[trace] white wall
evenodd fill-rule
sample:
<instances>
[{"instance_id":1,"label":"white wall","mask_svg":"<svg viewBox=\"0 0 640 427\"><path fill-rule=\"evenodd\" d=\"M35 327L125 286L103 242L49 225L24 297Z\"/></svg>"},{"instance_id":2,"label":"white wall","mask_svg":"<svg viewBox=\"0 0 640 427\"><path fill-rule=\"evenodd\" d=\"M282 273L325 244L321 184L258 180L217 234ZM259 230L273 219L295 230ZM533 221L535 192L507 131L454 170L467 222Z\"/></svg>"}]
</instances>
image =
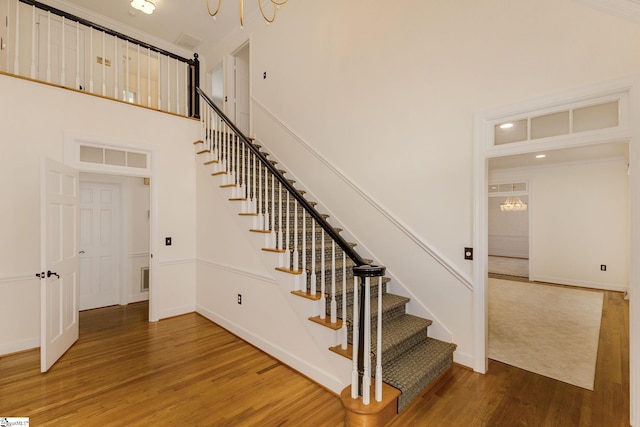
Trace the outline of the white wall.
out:
<instances>
[{"instance_id":1,"label":"white wall","mask_svg":"<svg viewBox=\"0 0 640 427\"><path fill-rule=\"evenodd\" d=\"M157 182L156 207L158 240L172 235L173 247L157 246L153 257L159 266L154 280L159 318L195 310L195 177L192 142L199 137L199 126L195 121L131 106L58 88L0 75L0 115L3 119L0 137L0 197L2 201L0 231L3 243L0 247L0 299L8 307L0 312L0 354L32 347L39 345L40 282L34 277L40 268L40 229L39 192L40 158L47 157L63 162L65 132L91 136L95 139L127 146L145 146L156 151L154 178Z\"/></svg>"},{"instance_id":2,"label":"white wall","mask_svg":"<svg viewBox=\"0 0 640 427\"><path fill-rule=\"evenodd\" d=\"M507 196L497 196L493 197L489 197L488 210L488 255L522 258L528 258L529 254L529 229L528 212L508 212L500 210L500 204L506 200ZM520 195L520 200L527 204L529 203L528 196Z\"/></svg>"},{"instance_id":3,"label":"white wall","mask_svg":"<svg viewBox=\"0 0 640 427\"><path fill-rule=\"evenodd\" d=\"M207 57L207 64L215 64L251 37L252 94L254 99L253 131L266 147L276 155L292 173L360 243L359 247L385 266L449 330L458 346L457 357L474 354L472 292L431 257L422 247L433 247L463 275L469 277L473 263L463 260L463 248L472 244L472 131L473 113L640 72L640 25L612 16L570 0L510 0L439 2L397 1L390 8L388 2L359 0L349 1L330 0L321 2L291 2L281 7L275 25L266 26L258 19L225 38ZM269 114L276 117L331 165L325 166L290 134L279 131ZM348 177L359 192L333 176L336 170ZM380 214L366 198L380 205L387 215ZM270 113L261 113L258 103Z\"/></svg>"},{"instance_id":4,"label":"white wall","mask_svg":"<svg viewBox=\"0 0 640 427\"><path fill-rule=\"evenodd\" d=\"M563 284L624 291L629 288L630 232L629 177L626 169L627 159L604 159L596 161L528 168L490 171L490 179L495 182L514 180L529 180L530 256L530 279ZM604 272L600 270L601 263L608 267Z\"/></svg>"},{"instance_id":5,"label":"white wall","mask_svg":"<svg viewBox=\"0 0 640 427\"><path fill-rule=\"evenodd\" d=\"M197 201L197 221L200 227L197 238L198 256L196 299L199 313L260 348L336 393L340 393L350 380L350 361L329 351L329 347L337 344L335 331L311 322L307 318L320 313L313 311L315 302L293 295L295 276L275 271L278 261L278 254L261 251L264 246L264 234L251 232L253 217L239 216L240 202L229 202L230 190L219 188L221 177L211 177L211 169L200 164L197 175L198 196ZM238 294L242 295L242 305L237 302Z\"/></svg>"}]
</instances>

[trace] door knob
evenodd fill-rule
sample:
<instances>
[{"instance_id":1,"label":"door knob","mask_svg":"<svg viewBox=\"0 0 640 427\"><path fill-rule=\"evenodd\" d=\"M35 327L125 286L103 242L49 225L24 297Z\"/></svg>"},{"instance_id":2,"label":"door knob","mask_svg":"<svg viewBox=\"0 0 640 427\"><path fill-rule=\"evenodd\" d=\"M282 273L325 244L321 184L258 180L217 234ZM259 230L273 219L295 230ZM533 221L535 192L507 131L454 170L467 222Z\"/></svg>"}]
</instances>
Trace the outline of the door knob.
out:
<instances>
[{"instance_id":1,"label":"door knob","mask_svg":"<svg viewBox=\"0 0 640 427\"><path fill-rule=\"evenodd\" d=\"M47 277L52 277L50 276L54 275L58 278L60 278L60 275L59 277L58 273L50 271L49 269L47 272Z\"/></svg>"}]
</instances>

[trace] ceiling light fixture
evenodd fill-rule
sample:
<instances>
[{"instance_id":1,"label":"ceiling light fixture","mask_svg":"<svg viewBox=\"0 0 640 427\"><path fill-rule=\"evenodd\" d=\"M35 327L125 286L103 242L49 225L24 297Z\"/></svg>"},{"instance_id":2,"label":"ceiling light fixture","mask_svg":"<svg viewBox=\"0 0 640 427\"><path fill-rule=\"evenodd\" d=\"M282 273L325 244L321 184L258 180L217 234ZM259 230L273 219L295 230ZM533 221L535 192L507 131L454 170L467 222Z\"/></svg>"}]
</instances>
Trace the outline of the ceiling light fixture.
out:
<instances>
[{"instance_id":1,"label":"ceiling light fixture","mask_svg":"<svg viewBox=\"0 0 640 427\"><path fill-rule=\"evenodd\" d=\"M498 126L502 129L508 129L513 127L515 125L512 123L505 123Z\"/></svg>"},{"instance_id":2,"label":"ceiling light fixture","mask_svg":"<svg viewBox=\"0 0 640 427\"><path fill-rule=\"evenodd\" d=\"M546 155L544 154L539 154L535 156L537 159L541 159L546 157Z\"/></svg>"},{"instance_id":3,"label":"ceiling light fixture","mask_svg":"<svg viewBox=\"0 0 640 427\"><path fill-rule=\"evenodd\" d=\"M153 0L131 0L131 5L133 8L138 10L146 14L152 14L157 6Z\"/></svg>"},{"instance_id":4,"label":"ceiling light fixture","mask_svg":"<svg viewBox=\"0 0 640 427\"><path fill-rule=\"evenodd\" d=\"M269 0L273 8L273 12L271 16L267 16L264 11L262 5L261 0L257 0L258 5L262 16L264 20L268 23L274 22L276 15L277 10L279 6L284 5L289 0ZM215 19L216 16L220 10L221 6L222 0L218 0L218 3L215 11L212 11L210 7L209 0L206 0L206 4L209 15ZM241 29L244 25L244 0L239 0L240 12L240 23Z\"/></svg>"},{"instance_id":5,"label":"ceiling light fixture","mask_svg":"<svg viewBox=\"0 0 640 427\"><path fill-rule=\"evenodd\" d=\"M527 210L527 203L523 202L519 197L515 196L508 196L505 202L500 204L500 210L504 212L523 212ZM512 191L516 191L516 185L512 183Z\"/></svg>"}]
</instances>

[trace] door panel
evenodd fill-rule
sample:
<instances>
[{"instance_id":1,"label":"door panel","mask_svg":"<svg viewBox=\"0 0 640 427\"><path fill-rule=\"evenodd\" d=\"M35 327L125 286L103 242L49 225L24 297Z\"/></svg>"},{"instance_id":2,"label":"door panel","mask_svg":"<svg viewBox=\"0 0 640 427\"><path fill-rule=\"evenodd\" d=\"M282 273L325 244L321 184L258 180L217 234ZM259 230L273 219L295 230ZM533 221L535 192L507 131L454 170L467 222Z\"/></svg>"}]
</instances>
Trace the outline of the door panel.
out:
<instances>
[{"instance_id":1,"label":"door panel","mask_svg":"<svg viewBox=\"0 0 640 427\"><path fill-rule=\"evenodd\" d=\"M81 183L80 226L81 243L80 248L80 309L84 310L118 304L119 274L118 249L119 237L119 197L120 191L118 185L97 183Z\"/></svg>"},{"instance_id":2,"label":"door panel","mask_svg":"<svg viewBox=\"0 0 640 427\"><path fill-rule=\"evenodd\" d=\"M78 293L77 280L79 267L78 258L78 172L61 164L44 158L41 169L42 182L41 190L41 272L45 273L41 276L41 371L46 372L78 338Z\"/></svg>"},{"instance_id":3,"label":"door panel","mask_svg":"<svg viewBox=\"0 0 640 427\"><path fill-rule=\"evenodd\" d=\"M8 72L8 50L9 46L8 35L8 24L9 4L9 0L0 0L0 71Z\"/></svg>"}]
</instances>

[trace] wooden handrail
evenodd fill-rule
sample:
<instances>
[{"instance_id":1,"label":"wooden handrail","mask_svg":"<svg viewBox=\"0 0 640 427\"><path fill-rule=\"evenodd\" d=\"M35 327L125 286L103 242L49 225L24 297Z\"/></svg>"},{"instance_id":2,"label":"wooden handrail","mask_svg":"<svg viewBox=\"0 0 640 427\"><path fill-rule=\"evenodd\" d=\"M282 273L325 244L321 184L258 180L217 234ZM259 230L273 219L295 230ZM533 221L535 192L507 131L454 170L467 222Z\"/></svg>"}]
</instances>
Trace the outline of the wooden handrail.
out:
<instances>
[{"instance_id":1,"label":"wooden handrail","mask_svg":"<svg viewBox=\"0 0 640 427\"><path fill-rule=\"evenodd\" d=\"M360 256L346 240L341 236L335 230L326 220L295 188L282 174L248 139L238 128L204 92L200 88L196 88L197 92L200 96L238 137L243 143L277 179L282 185L298 202L323 229L340 247L351 260L358 266L366 265L369 263Z\"/></svg>"}]
</instances>

